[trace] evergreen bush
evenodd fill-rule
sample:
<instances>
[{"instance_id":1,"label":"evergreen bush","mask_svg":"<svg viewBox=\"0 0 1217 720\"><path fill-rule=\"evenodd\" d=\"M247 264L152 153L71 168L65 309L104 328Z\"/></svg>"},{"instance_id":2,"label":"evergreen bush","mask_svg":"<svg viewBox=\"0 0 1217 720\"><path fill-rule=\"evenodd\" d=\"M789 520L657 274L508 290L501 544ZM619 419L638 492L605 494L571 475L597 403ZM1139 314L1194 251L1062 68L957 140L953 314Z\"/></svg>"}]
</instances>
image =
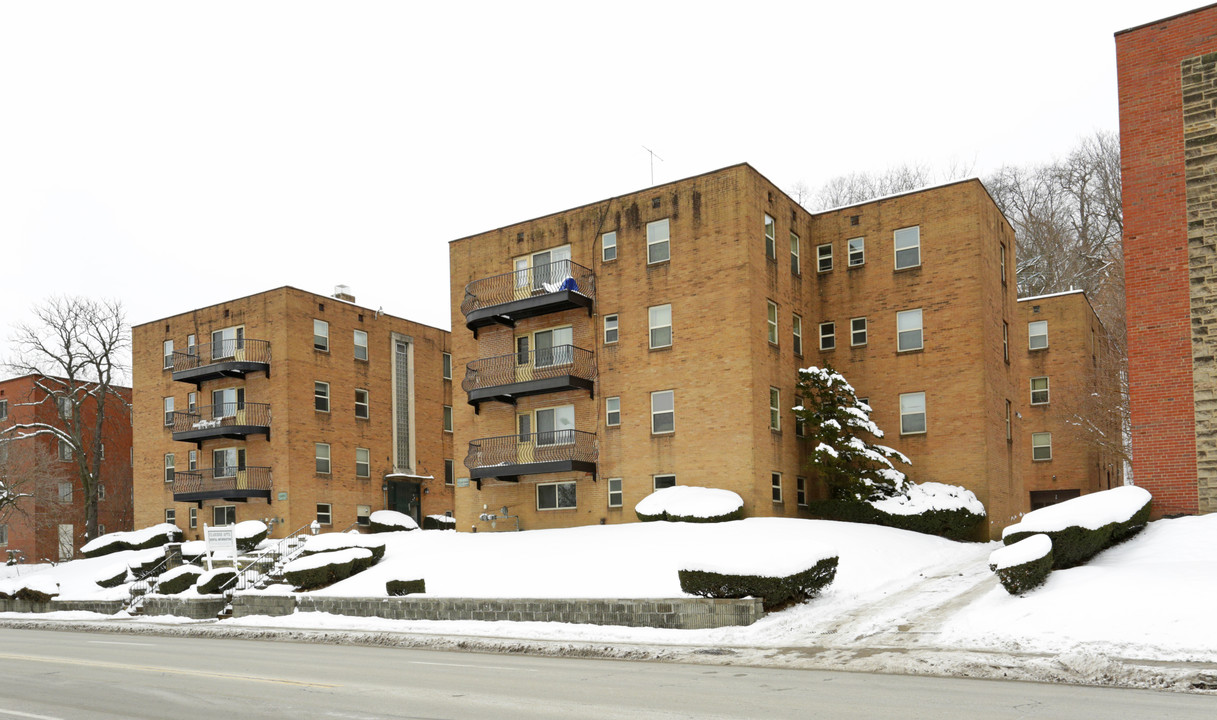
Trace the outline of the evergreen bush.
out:
<instances>
[{"instance_id":1,"label":"evergreen bush","mask_svg":"<svg viewBox=\"0 0 1217 720\"><path fill-rule=\"evenodd\" d=\"M1047 535L1052 541L1054 569L1064 569L1081 565L1106 548L1127 540L1145 527L1151 514L1152 499L1147 492L1142 491L1144 496L1143 503L1127 520L1108 523L1093 529L1085 527L1081 523L1086 513L1087 497L1092 499L1101 493L1086 495L1050 507L1057 515L1064 514L1077 507L1078 524L1064 525L1058 529L1036 529L1032 512L1023 518L1023 522L1007 528L1002 541L1007 545L1011 545L1032 535L1041 533ZM1122 490L1122 487L1101 492L1110 493ZM1027 529L1019 528L1027 522Z\"/></svg>"},{"instance_id":2,"label":"evergreen bush","mask_svg":"<svg viewBox=\"0 0 1217 720\"><path fill-rule=\"evenodd\" d=\"M386 591L389 596L402 596L426 592L425 583L425 579L413 579L411 580L389 580L386 584Z\"/></svg>"},{"instance_id":3,"label":"evergreen bush","mask_svg":"<svg viewBox=\"0 0 1217 720\"><path fill-rule=\"evenodd\" d=\"M1036 547L1028 547L1020 552L1030 558L1025 561L1014 565L1002 566L1002 553L1008 550L1018 550L1014 545L1005 546L991 554L990 569L996 573L1001 584L1011 595L1021 595L1043 584L1053 569L1053 547L1050 539L1040 533L1029 537L1021 542L1025 545L1035 543ZM1041 538L1043 542L1043 548L1038 547Z\"/></svg>"},{"instance_id":4,"label":"evergreen bush","mask_svg":"<svg viewBox=\"0 0 1217 720\"><path fill-rule=\"evenodd\" d=\"M157 583L156 592L160 594L178 594L194 586L199 578L204 572L202 568L185 565L163 574Z\"/></svg>"},{"instance_id":5,"label":"evergreen bush","mask_svg":"<svg viewBox=\"0 0 1217 720\"><path fill-rule=\"evenodd\" d=\"M237 548L240 553L248 553L254 550L269 534L269 529L266 524L256 520L249 520L237 524L234 529L236 536Z\"/></svg>"},{"instance_id":6,"label":"evergreen bush","mask_svg":"<svg viewBox=\"0 0 1217 720\"><path fill-rule=\"evenodd\" d=\"M366 548L349 548L328 552L318 553L310 556L298 558L289 563L284 569L284 578L299 590L308 590L326 586L344 579L370 566L374 562L372 551Z\"/></svg>"},{"instance_id":7,"label":"evergreen bush","mask_svg":"<svg viewBox=\"0 0 1217 720\"><path fill-rule=\"evenodd\" d=\"M410 516L396 511L388 510L380 510L372 513L369 517L369 527L372 533L407 531L419 529L417 522Z\"/></svg>"},{"instance_id":8,"label":"evergreen bush","mask_svg":"<svg viewBox=\"0 0 1217 720\"><path fill-rule=\"evenodd\" d=\"M237 571L233 568L216 568L199 576L196 580L196 589L199 594L208 595L212 595L220 593L225 586L237 576Z\"/></svg>"},{"instance_id":9,"label":"evergreen bush","mask_svg":"<svg viewBox=\"0 0 1217 720\"><path fill-rule=\"evenodd\" d=\"M767 612L809 599L817 594L835 578L839 557L833 556L819 561L805 570L785 577L771 577L755 575L730 574L698 569L680 569L678 573L682 591L703 597L714 598L733 598L760 597Z\"/></svg>"},{"instance_id":10,"label":"evergreen bush","mask_svg":"<svg viewBox=\"0 0 1217 720\"><path fill-rule=\"evenodd\" d=\"M983 534L986 516L977 514L965 509L933 510L921 514L901 515L883 512L866 502L850 500L831 499L809 502L809 509L814 516L825 519L880 525L934 535L962 542L979 540Z\"/></svg>"},{"instance_id":11,"label":"evergreen bush","mask_svg":"<svg viewBox=\"0 0 1217 720\"><path fill-rule=\"evenodd\" d=\"M98 577L95 580L96 584L103 588L111 588L116 587L124 583L128 574L128 569L126 565L121 565L108 568Z\"/></svg>"}]
</instances>

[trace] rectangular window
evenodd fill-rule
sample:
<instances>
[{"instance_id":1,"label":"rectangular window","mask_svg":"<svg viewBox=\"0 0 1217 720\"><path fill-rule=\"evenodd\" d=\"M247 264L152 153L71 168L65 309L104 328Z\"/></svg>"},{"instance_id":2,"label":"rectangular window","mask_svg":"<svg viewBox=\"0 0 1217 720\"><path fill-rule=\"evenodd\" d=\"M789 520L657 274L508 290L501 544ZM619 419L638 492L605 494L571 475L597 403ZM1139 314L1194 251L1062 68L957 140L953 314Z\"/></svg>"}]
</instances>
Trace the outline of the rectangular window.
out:
<instances>
[{"instance_id":1,"label":"rectangular window","mask_svg":"<svg viewBox=\"0 0 1217 720\"><path fill-rule=\"evenodd\" d=\"M606 262L615 260L617 257L617 242L616 231L602 234L601 238L602 250L602 260Z\"/></svg>"},{"instance_id":2,"label":"rectangular window","mask_svg":"<svg viewBox=\"0 0 1217 720\"><path fill-rule=\"evenodd\" d=\"M164 522L170 524L176 524L176 512L174 508L166 508L164 512Z\"/></svg>"},{"instance_id":3,"label":"rectangular window","mask_svg":"<svg viewBox=\"0 0 1217 720\"><path fill-rule=\"evenodd\" d=\"M1003 355L1005 363L1009 363L1010 359L1009 350L1009 328L1007 322L1003 321Z\"/></svg>"},{"instance_id":4,"label":"rectangular window","mask_svg":"<svg viewBox=\"0 0 1217 720\"><path fill-rule=\"evenodd\" d=\"M174 397L165 397L163 400L164 426L173 426L174 402Z\"/></svg>"},{"instance_id":5,"label":"rectangular window","mask_svg":"<svg viewBox=\"0 0 1217 720\"><path fill-rule=\"evenodd\" d=\"M673 341L671 304L649 307L650 348L654 349L672 346Z\"/></svg>"},{"instance_id":6,"label":"rectangular window","mask_svg":"<svg viewBox=\"0 0 1217 720\"><path fill-rule=\"evenodd\" d=\"M442 378L446 380L452 380L452 358L451 354L444 352L446 353L442 353Z\"/></svg>"},{"instance_id":7,"label":"rectangular window","mask_svg":"<svg viewBox=\"0 0 1217 720\"><path fill-rule=\"evenodd\" d=\"M73 487L71 482L58 482L58 497L60 502L72 502Z\"/></svg>"},{"instance_id":8,"label":"rectangular window","mask_svg":"<svg viewBox=\"0 0 1217 720\"><path fill-rule=\"evenodd\" d=\"M778 344L778 308L776 304L771 301L767 301L767 335L769 343L776 345Z\"/></svg>"},{"instance_id":9,"label":"rectangular window","mask_svg":"<svg viewBox=\"0 0 1217 720\"><path fill-rule=\"evenodd\" d=\"M769 426L772 431L780 431L780 392L778 388L770 387L769 392L769 407L770 413Z\"/></svg>"},{"instance_id":10,"label":"rectangular window","mask_svg":"<svg viewBox=\"0 0 1217 720\"><path fill-rule=\"evenodd\" d=\"M805 421L798 411L803 406L803 398L797 395L794 397L795 407L795 436L801 438L806 436L806 425Z\"/></svg>"},{"instance_id":11,"label":"rectangular window","mask_svg":"<svg viewBox=\"0 0 1217 720\"><path fill-rule=\"evenodd\" d=\"M329 326L328 322L317 319L313 319L314 335L314 349L318 351L329 352Z\"/></svg>"},{"instance_id":12,"label":"rectangular window","mask_svg":"<svg viewBox=\"0 0 1217 720\"><path fill-rule=\"evenodd\" d=\"M608 508L619 508L623 506L623 499L622 478L610 478L608 481Z\"/></svg>"},{"instance_id":13,"label":"rectangular window","mask_svg":"<svg viewBox=\"0 0 1217 720\"><path fill-rule=\"evenodd\" d=\"M832 244L822 244L817 246L817 271L821 273L833 270L833 248Z\"/></svg>"},{"instance_id":14,"label":"rectangular window","mask_svg":"<svg viewBox=\"0 0 1217 720\"><path fill-rule=\"evenodd\" d=\"M1052 459L1052 453L1051 432L1041 432L1039 433L1032 433L1031 438L1032 445L1033 461L1048 461Z\"/></svg>"},{"instance_id":15,"label":"rectangular window","mask_svg":"<svg viewBox=\"0 0 1217 720\"><path fill-rule=\"evenodd\" d=\"M651 408L652 434L665 434L674 432L674 390L651 392Z\"/></svg>"},{"instance_id":16,"label":"rectangular window","mask_svg":"<svg viewBox=\"0 0 1217 720\"><path fill-rule=\"evenodd\" d=\"M1004 243L1000 243L1000 278L1003 286L1007 286L1006 246Z\"/></svg>"},{"instance_id":17,"label":"rectangular window","mask_svg":"<svg viewBox=\"0 0 1217 720\"><path fill-rule=\"evenodd\" d=\"M190 450L188 453L188 471L196 471L198 468L198 450Z\"/></svg>"},{"instance_id":18,"label":"rectangular window","mask_svg":"<svg viewBox=\"0 0 1217 720\"><path fill-rule=\"evenodd\" d=\"M795 355L803 355L802 334L802 320L801 316L797 314L792 314L792 321L793 350Z\"/></svg>"},{"instance_id":19,"label":"rectangular window","mask_svg":"<svg viewBox=\"0 0 1217 720\"><path fill-rule=\"evenodd\" d=\"M653 491L657 491L669 487L674 487L677 483L675 474L665 474L663 475L657 475L653 476Z\"/></svg>"},{"instance_id":20,"label":"rectangular window","mask_svg":"<svg viewBox=\"0 0 1217 720\"><path fill-rule=\"evenodd\" d=\"M924 391L914 393L907 393L899 395L900 411L900 426L902 435L915 434L922 434L926 432L926 400Z\"/></svg>"},{"instance_id":21,"label":"rectangular window","mask_svg":"<svg viewBox=\"0 0 1217 720\"><path fill-rule=\"evenodd\" d=\"M196 529L198 525L198 507L190 507L189 510L189 529Z\"/></svg>"},{"instance_id":22,"label":"rectangular window","mask_svg":"<svg viewBox=\"0 0 1217 720\"><path fill-rule=\"evenodd\" d=\"M3 400L0 400L0 421L7 419L8 415L8 400L7 399Z\"/></svg>"},{"instance_id":23,"label":"rectangular window","mask_svg":"<svg viewBox=\"0 0 1217 720\"><path fill-rule=\"evenodd\" d=\"M168 453L164 455L164 483L170 483L174 482L175 476L175 453Z\"/></svg>"},{"instance_id":24,"label":"rectangular window","mask_svg":"<svg viewBox=\"0 0 1217 720\"><path fill-rule=\"evenodd\" d=\"M1012 406L1011 401L1007 399L1005 402L1005 420L1006 438L1007 442L1012 442Z\"/></svg>"},{"instance_id":25,"label":"rectangular window","mask_svg":"<svg viewBox=\"0 0 1217 720\"><path fill-rule=\"evenodd\" d=\"M536 489L537 510L571 509L576 507L576 482L560 482L556 483L537 484Z\"/></svg>"},{"instance_id":26,"label":"rectangular window","mask_svg":"<svg viewBox=\"0 0 1217 720\"><path fill-rule=\"evenodd\" d=\"M7 525L0 524L0 546L8 545L8 529Z\"/></svg>"},{"instance_id":27,"label":"rectangular window","mask_svg":"<svg viewBox=\"0 0 1217 720\"><path fill-rule=\"evenodd\" d=\"M163 343L164 365L163 364L164 369L172 369L174 366L173 360L174 344L174 340L165 340Z\"/></svg>"},{"instance_id":28,"label":"rectangular window","mask_svg":"<svg viewBox=\"0 0 1217 720\"><path fill-rule=\"evenodd\" d=\"M356 524L362 527L368 527L370 524L371 505L356 505Z\"/></svg>"},{"instance_id":29,"label":"rectangular window","mask_svg":"<svg viewBox=\"0 0 1217 720\"><path fill-rule=\"evenodd\" d=\"M802 477L796 477L796 501L798 506L805 507L808 505L806 487L806 478Z\"/></svg>"},{"instance_id":30,"label":"rectangular window","mask_svg":"<svg viewBox=\"0 0 1217 720\"><path fill-rule=\"evenodd\" d=\"M819 324L819 349L822 351L827 351L835 349L835 323L831 322Z\"/></svg>"},{"instance_id":31,"label":"rectangular window","mask_svg":"<svg viewBox=\"0 0 1217 720\"><path fill-rule=\"evenodd\" d=\"M865 239L862 237L858 237L847 240L848 258L848 267L855 267L863 265L865 261Z\"/></svg>"},{"instance_id":32,"label":"rectangular window","mask_svg":"<svg viewBox=\"0 0 1217 720\"><path fill-rule=\"evenodd\" d=\"M850 322L851 326L851 346L863 346L867 344L867 320L864 316L860 318L852 318Z\"/></svg>"},{"instance_id":33,"label":"rectangular window","mask_svg":"<svg viewBox=\"0 0 1217 720\"><path fill-rule=\"evenodd\" d=\"M328 526L332 525L332 505L329 503L316 503L316 521L323 526Z\"/></svg>"},{"instance_id":34,"label":"rectangular window","mask_svg":"<svg viewBox=\"0 0 1217 720\"><path fill-rule=\"evenodd\" d=\"M897 312L898 352L923 349L922 309Z\"/></svg>"},{"instance_id":35,"label":"rectangular window","mask_svg":"<svg viewBox=\"0 0 1217 720\"><path fill-rule=\"evenodd\" d=\"M800 239L798 235L791 231L790 238L791 266L791 273L797 275L801 274L800 247Z\"/></svg>"},{"instance_id":36,"label":"rectangular window","mask_svg":"<svg viewBox=\"0 0 1217 720\"><path fill-rule=\"evenodd\" d=\"M647 242L648 264L655 264L670 260L670 234L669 219L665 219L647 223Z\"/></svg>"},{"instance_id":37,"label":"rectangular window","mask_svg":"<svg viewBox=\"0 0 1217 720\"><path fill-rule=\"evenodd\" d=\"M919 225L894 231L895 266L897 270L915 267L921 265L920 254L920 237Z\"/></svg>"},{"instance_id":38,"label":"rectangular window","mask_svg":"<svg viewBox=\"0 0 1217 720\"><path fill-rule=\"evenodd\" d=\"M359 478L370 478L370 450L365 448L359 448L357 447L355 451L355 475Z\"/></svg>"},{"instance_id":39,"label":"rectangular window","mask_svg":"<svg viewBox=\"0 0 1217 720\"><path fill-rule=\"evenodd\" d=\"M197 406L197 392L187 392L187 411L193 413Z\"/></svg>"},{"instance_id":40,"label":"rectangular window","mask_svg":"<svg viewBox=\"0 0 1217 720\"><path fill-rule=\"evenodd\" d=\"M62 461L71 461L74 457L73 447L66 441L62 439L58 439L58 458Z\"/></svg>"},{"instance_id":41,"label":"rectangular window","mask_svg":"<svg viewBox=\"0 0 1217 720\"><path fill-rule=\"evenodd\" d=\"M330 445L325 443L315 443L315 470L317 474L330 474L331 470L330 453Z\"/></svg>"},{"instance_id":42,"label":"rectangular window","mask_svg":"<svg viewBox=\"0 0 1217 720\"><path fill-rule=\"evenodd\" d=\"M764 240L765 252L767 259L776 260L776 232L774 219L767 214L764 214Z\"/></svg>"},{"instance_id":43,"label":"rectangular window","mask_svg":"<svg viewBox=\"0 0 1217 720\"><path fill-rule=\"evenodd\" d=\"M605 315L603 320L604 326L604 344L615 344L618 340L618 315Z\"/></svg>"},{"instance_id":44,"label":"rectangular window","mask_svg":"<svg viewBox=\"0 0 1217 720\"><path fill-rule=\"evenodd\" d=\"M443 430L446 432L453 432L453 420L452 407L445 405L443 408Z\"/></svg>"},{"instance_id":45,"label":"rectangular window","mask_svg":"<svg viewBox=\"0 0 1217 720\"><path fill-rule=\"evenodd\" d=\"M187 354L192 355L190 356L196 355L197 347L197 342L196 335L192 334L187 336Z\"/></svg>"},{"instance_id":46,"label":"rectangular window","mask_svg":"<svg viewBox=\"0 0 1217 720\"><path fill-rule=\"evenodd\" d=\"M1041 405L1049 403L1049 377L1035 377L1030 379L1031 405Z\"/></svg>"},{"instance_id":47,"label":"rectangular window","mask_svg":"<svg viewBox=\"0 0 1217 720\"><path fill-rule=\"evenodd\" d=\"M238 469L245 469L245 448L220 448L212 450L213 458L213 476L217 478L224 477L236 477Z\"/></svg>"},{"instance_id":48,"label":"rectangular window","mask_svg":"<svg viewBox=\"0 0 1217 720\"><path fill-rule=\"evenodd\" d=\"M368 347L368 337L367 332L359 330L353 330L353 337L354 359L365 361L369 360Z\"/></svg>"},{"instance_id":49,"label":"rectangular window","mask_svg":"<svg viewBox=\"0 0 1217 720\"><path fill-rule=\"evenodd\" d=\"M1034 321L1028 323L1029 343L1029 350L1047 349L1048 345L1048 325L1047 321Z\"/></svg>"},{"instance_id":50,"label":"rectangular window","mask_svg":"<svg viewBox=\"0 0 1217 720\"><path fill-rule=\"evenodd\" d=\"M605 404L606 410L606 425L614 427L620 425L620 397L608 397Z\"/></svg>"},{"instance_id":51,"label":"rectangular window","mask_svg":"<svg viewBox=\"0 0 1217 720\"><path fill-rule=\"evenodd\" d=\"M330 412L330 397L329 399L330 388L329 383L317 381L315 381L314 386L315 410L319 412Z\"/></svg>"},{"instance_id":52,"label":"rectangular window","mask_svg":"<svg viewBox=\"0 0 1217 720\"><path fill-rule=\"evenodd\" d=\"M781 473L773 472L771 475L771 485L772 501L775 503L779 503L783 502L782 493Z\"/></svg>"},{"instance_id":53,"label":"rectangular window","mask_svg":"<svg viewBox=\"0 0 1217 720\"><path fill-rule=\"evenodd\" d=\"M213 507L213 525L220 526L232 525L236 524L236 509L235 505L218 505Z\"/></svg>"},{"instance_id":54,"label":"rectangular window","mask_svg":"<svg viewBox=\"0 0 1217 720\"><path fill-rule=\"evenodd\" d=\"M70 419L72 416L72 403L70 398L65 396L61 396L57 398L57 407L60 418L65 419Z\"/></svg>"},{"instance_id":55,"label":"rectangular window","mask_svg":"<svg viewBox=\"0 0 1217 720\"><path fill-rule=\"evenodd\" d=\"M569 445L575 442L574 430L575 424L574 404L537 410L534 415L522 414L517 416L519 435L526 435L535 414L536 446L543 447L562 445Z\"/></svg>"},{"instance_id":56,"label":"rectangular window","mask_svg":"<svg viewBox=\"0 0 1217 720\"><path fill-rule=\"evenodd\" d=\"M355 417L358 419L368 419L370 416L369 391L365 389L355 389Z\"/></svg>"},{"instance_id":57,"label":"rectangular window","mask_svg":"<svg viewBox=\"0 0 1217 720\"><path fill-rule=\"evenodd\" d=\"M235 326L218 330L211 332L212 344L211 352L213 360L232 358L236 356L238 350L242 350L244 341L244 326Z\"/></svg>"},{"instance_id":58,"label":"rectangular window","mask_svg":"<svg viewBox=\"0 0 1217 720\"><path fill-rule=\"evenodd\" d=\"M455 481L454 460L452 459L444 459L445 485L448 486L453 486Z\"/></svg>"}]
</instances>

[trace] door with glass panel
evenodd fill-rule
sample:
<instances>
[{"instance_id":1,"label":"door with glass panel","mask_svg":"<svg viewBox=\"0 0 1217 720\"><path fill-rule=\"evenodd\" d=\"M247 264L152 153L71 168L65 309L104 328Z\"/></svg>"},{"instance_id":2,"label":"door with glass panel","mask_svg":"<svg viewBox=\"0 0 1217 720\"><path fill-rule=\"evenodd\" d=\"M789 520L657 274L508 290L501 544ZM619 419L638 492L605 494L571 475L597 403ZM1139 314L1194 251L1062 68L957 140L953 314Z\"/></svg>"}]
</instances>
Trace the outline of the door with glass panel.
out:
<instances>
[{"instance_id":1,"label":"door with glass panel","mask_svg":"<svg viewBox=\"0 0 1217 720\"><path fill-rule=\"evenodd\" d=\"M234 423L240 425L245 423L245 410L244 406L245 396L244 388L225 388L212 391L213 417L218 418L234 418Z\"/></svg>"},{"instance_id":2,"label":"door with glass panel","mask_svg":"<svg viewBox=\"0 0 1217 720\"><path fill-rule=\"evenodd\" d=\"M528 335L516 337L515 382L526 382L532 380L533 376L532 371L533 367L530 349L531 345L531 338Z\"/></svg>"},{"instance_id":3,"label":"door with glass panel","mask_svg":"<svg viewBox=\"0 0 1217 720\"><path fill-rule=\"evenodd\" d=\"M559 407L540 410L535 411L536 425L536 443L538 448L570 444L574 442L574 405L567 405Z\"/></svg>"},{"instance_id":4,"label":"door with glass panel","mask_svg":"<svg viewBox=\"0 0 1217 720\"><path fill-rule=\"evenodd\" d=\"M527 413L522 413L517 416L518 439L517 437L517 462L522 464L526 463L530 463L534 461L534 446L535 440L532 434L532 416Z\"/></svg>"},{"instance_id":5,"label":"door with glass panel","mask_svg":"<svg viewBox=\"0 0 1217 720\"><path fill-rule=\"evenodd\" d=\"M244 360L244 326L236 326L212 332L212 360L229 359Z\"/></svg>"}]
</instances>

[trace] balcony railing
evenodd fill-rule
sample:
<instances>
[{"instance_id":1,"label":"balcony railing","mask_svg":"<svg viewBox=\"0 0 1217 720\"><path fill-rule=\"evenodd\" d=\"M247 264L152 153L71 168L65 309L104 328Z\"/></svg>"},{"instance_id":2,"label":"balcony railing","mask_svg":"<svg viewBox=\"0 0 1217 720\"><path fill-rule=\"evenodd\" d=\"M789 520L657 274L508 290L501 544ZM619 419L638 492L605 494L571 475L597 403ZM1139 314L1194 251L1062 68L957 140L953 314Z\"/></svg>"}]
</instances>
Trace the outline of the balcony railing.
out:
<instances>
[{"instance_id":1,"label":"balcony railing","mask_svg":"<svg viewBox=\"0 0 1217 720\"><path fill-rule=\"evenodd\" d=\"M269 502L272 498L272 482L271 467L229 466L179 471L175 473L173 483L174 500L178 502L194 502L210 499L243 500L250 498L266 498Z\"/></svg>"},{"instance_id":2,"label":"balcony railing","mask_svg":"<svg viewBox=\"0 0 1217 720\"><path fill-rule=\"evenodd\" d=\"M206 380L223 377L243 377L250 372L269 372L271 361L271 350L269 341L240 338L198 345L188 352L173 352L172 357L174 381L192 382L197 385Z\"/></svg>"},{"instance_id":3,"label":"balcony railing","mask_svg":"<svg viewBox=\"0 0 1217 720\"><path fill-rule=\"evenodd\" d=\"M515 398L573 389L593 390L596 376L596 359L592 351L569 345L561 345L550 348L541 348L531 351L479 359L467 364L462 387L468 395L468 402L477 408L482 401L491 400L514 403Z\"/></svg>"},{"instance_id":4,"label":"balcony railing","mask_svg":"<svg viewBox=\"0 0 1217 720\"><path fill-rule=\"evenodd\" d=\"M497 478L501 480L516 481L518 476L573 471L596 473L598 446L596 434L577 430L555 430L536 433L484 438L471 441L464 463L471 473L471 478Z\"/></svg>"},{"instance_id":5,"label":"balcony railing","mask_svg":"<svg viewBox=\"0 0 1217 720\"><path fill-rule=\"evenodd\" d=\"M252 434L270 435L271 409L269 404L259 403L252 403L240 401L198 407L193 410L172 413L173 439L179 441L191 441L200 442L205 439L218 437L231 438L242 438Z\"/></svg>"},{"instance_id":6,"label":"balcony railing","mask_svg":"<svg viewBox=\"0 0 1217 720\"><path fill-rule=\"evenodd\" d=\"M468 328L475 331L479 327L497 323L513 326L516 320L580 307L587 308L591 314L595 299L595 278L592 270L567 260L560 260L517 271L475 280L467 285L461 307Z\"/></svg>"}]
</instances>

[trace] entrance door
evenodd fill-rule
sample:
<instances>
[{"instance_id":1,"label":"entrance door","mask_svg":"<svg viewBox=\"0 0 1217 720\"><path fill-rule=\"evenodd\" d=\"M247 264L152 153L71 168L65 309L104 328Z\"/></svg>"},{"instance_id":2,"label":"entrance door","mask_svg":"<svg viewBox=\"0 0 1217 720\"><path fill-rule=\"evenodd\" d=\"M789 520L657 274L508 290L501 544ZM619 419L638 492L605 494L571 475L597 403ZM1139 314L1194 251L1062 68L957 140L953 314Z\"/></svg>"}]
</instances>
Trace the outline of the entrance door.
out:
<instances>
[{"instance_id":1,"label":"entrance door","mask_svg":"<svg viewBox=\"0 0 1217 720\"><path fill-rule=\"evenodd\" d=\"M530 340L529 336L521 336L516 338L516 349L515 382L525 382L532 379L532 359L530 351Z\"/></svg>"},{"instance_id":2,"label":"entrance door","mask_svg":"<svg viewBox=\"0 0 1217 720\"><path fill-rule=\"evenodd\" d=\"M389 509L411 516L421 527L422 523L420 503L420 488L419 483L395 480L388 482L388 500L387 504Z\"/></svg>"},{"instance_id":3,"label":"entrance door","mask_svg":"<svg viewBox=\"0 0 1217 720\"><path fill-rule=\"evenodd\" d=\"M532 435L532 418L530 414L519 414L517 417L518 433L517 444L517 462L522 463L530 463L534 461L534 439Z\"/></svg>"},{"instance_id":4,"label":"entrance door","mask_svg":"<svg viewBox=\"0 0 1217 720\"><path fill-rule=\"evenodd\" d=\"M70 524L60 524L58 527L58 552L60 561L67 561L72 559L74 552L74 526Z\"/></svg>"}]
</instances>

